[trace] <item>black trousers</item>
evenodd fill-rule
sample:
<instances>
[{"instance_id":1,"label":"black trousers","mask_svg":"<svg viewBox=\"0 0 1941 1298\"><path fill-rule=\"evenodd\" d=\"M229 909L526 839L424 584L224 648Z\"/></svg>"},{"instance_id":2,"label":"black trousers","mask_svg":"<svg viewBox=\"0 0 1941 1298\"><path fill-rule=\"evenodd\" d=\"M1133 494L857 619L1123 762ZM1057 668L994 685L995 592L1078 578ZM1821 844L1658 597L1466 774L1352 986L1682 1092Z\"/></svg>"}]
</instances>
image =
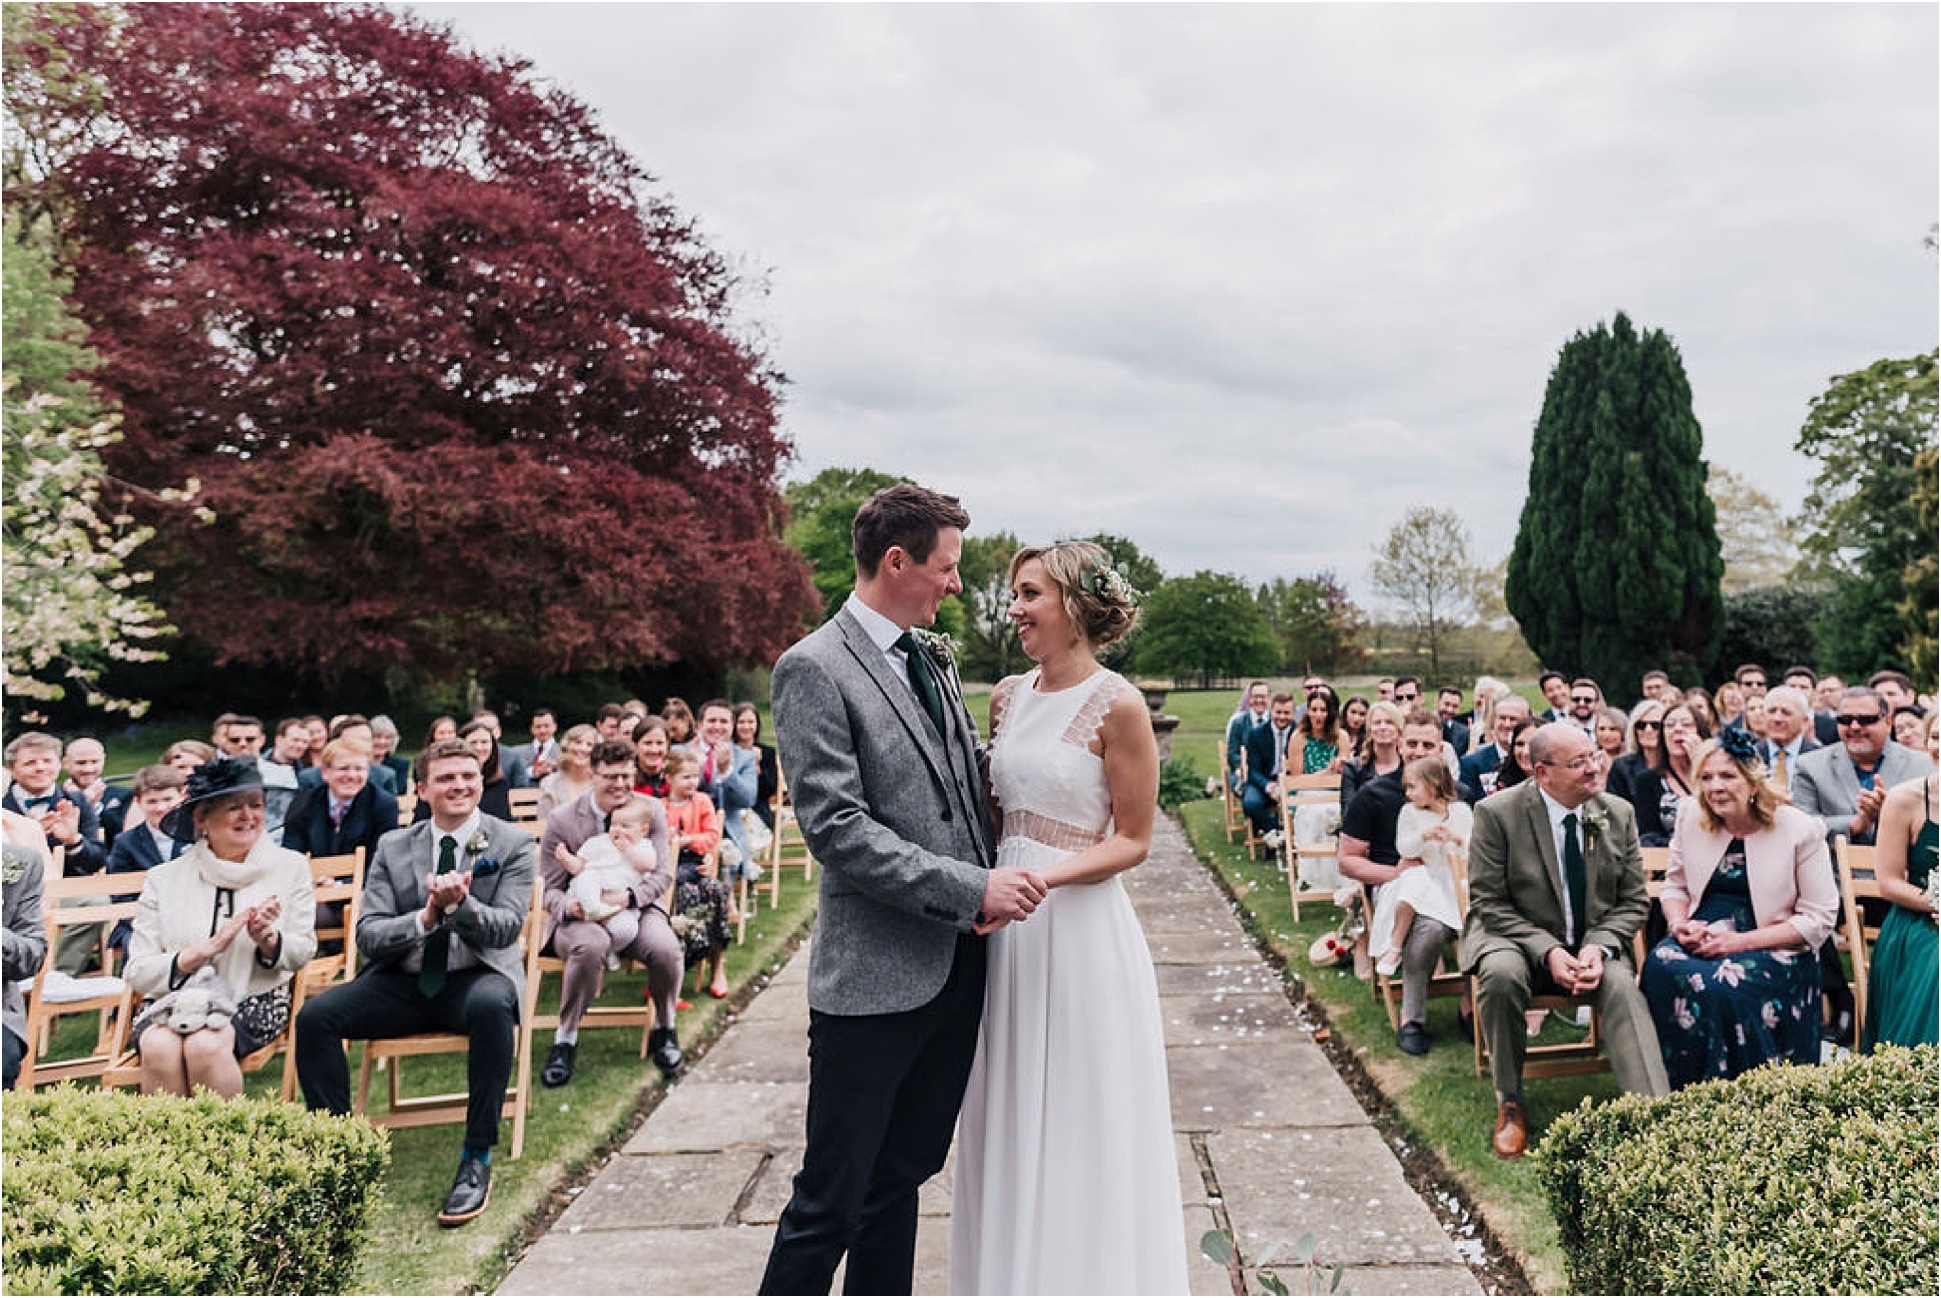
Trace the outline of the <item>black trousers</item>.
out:
<instances>
[{"instance_id":1,"label":"black trousers","mask_svg":"<svg viewBox=\"0 0 1941 1298\"><path fill-rule=\"evenodd\" d=\"M810 1075L805 1162L780 1220L760 1290L762 1294L827 1294L838 1262L847 1254L845 1294L909 1294L912 1288L919 1187L944 1166L975 1052L984 992L986 951L982 938L961 935L946 985L932 1001L912 1011L870 1017L810 1013Z\"/></svg>"},{"instance_id":2,"label":"black trousers","mask_svg":"<svg viewBox=\"0 0 1941 1298\"><path fill-rule=\"evenodd\" d=\"M418 990L417 975L394 970L370 970L307 1001L295 1020L298 1077L307 1107L337 1114L350 1113L352 1097L344 1041L394 1038L435 1031L467 1035L468 1101L465 1148L484 1152L496 1143L501 1110L514 1059L519 1004L513 982L495 970L474 968L450 973L439 995L428 999Z\"/></svg>"}]
</instances>

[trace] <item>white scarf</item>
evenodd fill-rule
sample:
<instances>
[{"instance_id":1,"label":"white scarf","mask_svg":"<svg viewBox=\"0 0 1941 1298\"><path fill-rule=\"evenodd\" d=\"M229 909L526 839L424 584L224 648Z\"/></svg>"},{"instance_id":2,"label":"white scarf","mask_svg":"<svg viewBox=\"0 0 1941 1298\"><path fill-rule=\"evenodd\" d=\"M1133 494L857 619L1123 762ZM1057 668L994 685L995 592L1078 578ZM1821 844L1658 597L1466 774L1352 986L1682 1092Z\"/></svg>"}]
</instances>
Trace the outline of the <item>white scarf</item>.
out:
<instances>
[{"instance_id":1,"label":"white scarf","mask_svg":"<svg viewBox=\"0 0 1941 1298\"><path fill-rule=\"evenodd\" d=\"M243 861L236 862L219 859L211 849L206 836L199 839L192 850L196 869L203 879L217 889L239 890L260 881L270 869L270 855L276 848L267 835L261 835L254 843Z\"/></svg>"}]
</instances>

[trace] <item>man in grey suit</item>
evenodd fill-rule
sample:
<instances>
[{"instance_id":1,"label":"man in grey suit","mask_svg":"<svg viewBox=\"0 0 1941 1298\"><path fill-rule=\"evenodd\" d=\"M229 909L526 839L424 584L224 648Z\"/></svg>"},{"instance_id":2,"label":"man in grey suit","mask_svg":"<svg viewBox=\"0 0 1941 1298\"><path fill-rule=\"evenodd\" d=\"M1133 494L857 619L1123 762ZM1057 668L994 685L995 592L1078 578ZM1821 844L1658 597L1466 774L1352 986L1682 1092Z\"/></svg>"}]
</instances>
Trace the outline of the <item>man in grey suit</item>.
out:
<instances>
[{"instance_id":1,"label":"man in grey suit","mask_svg":"<svg viewBox=\"0 0 1941 1298\"><path fill-rule=\"evenodd\" d=\"M538 708L530 716L531 743L502 748L502 767L510 787L519 788L535 787L556 769L560 749L556 740L557 718L550 708Z\"/></svg>"},{"instance_id":2,"label":"man in grey suit","mask_svg":"<svg viewBox=\"0 0 1941 1298\"><path fill-rule=\"evenodd\" d=\"M10 842L4 844L4 915L0 935L4 958L4 1010L0 1014L0 1037L4 1042L4 1072L0 1079L6 1089L11 1090L22 1065L27 1044L24 986L36 976L45 960L47 944L43 916L43 859L35 849Z\"/></svg>"},{"instance_id":3,"label":"man in grey suit","mask_svg":"<svg viewBox=\"0 0 1941 1298\"><path fill-rule=\"evenodd\" d=\"M1632 939L1648 913L1649 903L1633 809L1626 801L1603 793L1604 758L1589 735L1566 720L1539 727L1529 742L1535 778L1477 803L1470 855L1470 904L1459 947L1460 965L1477 978L1476 1024L1489 1050L1499 1106L1492 1146L1500 1158L1521 1158L1528 1140L1522 1098L1522 1071L1527 1045L1526 1013L1532 994L1594 995L1614 1075L1622 1091L1658 1096L1668 1094L1668 1080L1649 1010L1628 961Z\"/></svg>"},{"instance_id":4,"label":"man in grey suit","mask_svg":"<svg viewBox=\"0 0 1941 1298\"><path fill-rule=\"evenodd\" d=\"M773 700L779 746L801 830L822 870L809 980L811 1075L804 1162L780 1221L761 1287L762 1294L827 1294L835 1268L847 1253L845 1293L909 1293L913 1281L918 1188L944 1164L976 1047L984 991L984 932L1028 917L1045 895L1044 881L1029 871L992 868L994 848L979 771L978 739L947 659L911 632L934 621L941 600L961 589L957 568L967 516L955 500L907 483L881 490L859 510L852 529L857 588L840 613L785 653L773 672Z\"/></svg>"},{"instance_id":5,"label":"man in grey suit","mask_svg":"<svg viewBox=\"0 0 1941 1298\"><path fill-rule=\"evenodd\" d=\"M489 1200L490 1156L515 1056L516 1027L525 993L524 965L517 941L533 898L536 846L530 832L477 810L483 785L480 764L463 740L434 742L424 753L424 794L431 808L430 818L384 836L367 870L355 939L364 962L356 979L307 1001L295 1022L298 1075L308 1107L345 1115L352 1108L344 1041L446 1032L468 1035L468 1113L460 1169L438 1219L441 1226L458 1226L480 1215Z\"/></svg>"}]
</instances>

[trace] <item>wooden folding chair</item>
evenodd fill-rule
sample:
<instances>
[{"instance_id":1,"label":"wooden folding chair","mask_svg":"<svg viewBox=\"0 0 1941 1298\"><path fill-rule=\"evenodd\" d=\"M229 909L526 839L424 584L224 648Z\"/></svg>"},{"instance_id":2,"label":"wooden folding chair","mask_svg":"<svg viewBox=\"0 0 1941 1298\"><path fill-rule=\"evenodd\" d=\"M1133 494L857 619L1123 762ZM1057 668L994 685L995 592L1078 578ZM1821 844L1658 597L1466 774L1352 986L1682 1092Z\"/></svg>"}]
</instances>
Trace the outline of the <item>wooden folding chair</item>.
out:
<instances>
[{"instance_id":1,"label":"wooden folding chair","mask_svg":"<svg viewBox=\"0 0 1941 1298\"><path fill-rule=\"evenodd\" d=\"M417 794L404 794L397 797L398 811L398 822L401 827L407 827L413 823L418 798Z\"/></svg>"},{"instance_id":2,"label":"wooden folding chair","mask_svg":"<svg viewBox=\"0 0 1941 1298\"><path fill-rule=\"evenodd\" d=\"M1375 969L1371 979L1371 985L1377 1000L1383 1004L1393 1030L1399 1031L1402 982L1399 976L1385 976ZM1453 967L1433 973L1426 988L1429 998L1455 996L1460 997L1470 992L1469 977ZM1458 905L1459 918L1467 917L1468 887L1465 858L1457 853L1452 859L1452 869ZM1371 924L1374 916L1373 899L1365 885L1363 889L1364 913Z\"/></svg>"},{"instance_id":3,"label":"wooden folding chair","mask_svg":"<svg viewBox=\"0 0 1941 1298\"><path fill-rule=\"evenodd\" d=\"M1302 859L1329 859L1336 855L1336 841L1333 836L1306 844L1296 841L1295 822L1301 809L1308 807L1337 807L1340 799L1340 778L1338 772L1284 777L1281 805L1282 862L1289 884L1294 922L1299 923L1301 902L1333 902L1333 889L1304 889L1300 881L1299 866Z\"/></svg>"},{"instance_id":4,"label":"wooden folding chair","mask_svg":"<svg viewBox=\"0 0 1941 1298\"><path fill-rule=\"evenodd\" d=\"M1855 1003L1853 1048L1859 1051L1868 1013L1869 973L1872 946L1879 936L1881 927L1868 921L1861 902L1868 899L1885 900L1875 873L1875 847L1855 846L1842 836L1835 840L1835 856L1842 900L1842 927L1851 961Z\"/></svg>"},{"instance_id":5,"label":"wooden folding chair","mask_svg":"<svg viewBox=\"0 0 1941 1298\"><path fill-rule=\"evenodd\" d=\"M1234 787L1234 772L1229 772L1226 765L1227 759L1226 743L1221 741L1219 747L1214 770L1219 771L1222 790L1225 833L1230 844L1246 832L1247 824L1240 798ZM1244 748L1241 758L1244 764Z\"/></svg>"},{"instance_id":6,"label":"wooden folding chair","mask_svg":"<svg viewBox=\"0 0 1941 1298\"><path fill-rule=\"evenodd\" d=\"M47 956L27 992L26 1050L15 1086L24 1093L38 1084L99 1078L114 1061L116 1025L125 1021L124 1002L125 986L120 978L104 974L75 979L74 993L56 1001L47 996L47 981L53 970L53 955L63 932L95 922L109 927L135 917L147 872L47 878L43 886L44 921L48 937ZM54 1025L62 1016L88 1012L101 1015L94 1046L88 1054L56 1060L48 1058Z\"/></svg>"},{"instance_id":7,"label":"wooden folding chair","mask_svg":"<svg viewBox=\"0 0 1941 1298\"><path fill-rule=\"evenodd\" d=\"M783 866L801 864L805 885L814 881L815 862L802 835L789 798L786 775L778 766L777 791L771 803L773 817L772 836L765 863L767 878L763 885L770 894L771 909L779 908Z\"/></svg>"},{"instance_id":8,"label":"wooden folding chair","mask_svg":"<svg viewBox=\"0 0 1941 1298\"><path fill-rule=\"evenodd\" d=\"M1527 1045L1522 1075L1526 1079L1590 1074L1611 1071L1610 1061L1602 1048L1601 1019L1596 1009L1594 995L1555 994L1532 995L1529 1009L1559 1014L1574 1020L1581 1006L1590 1008L1588 1032L1581 1041ZM1487 1075L1489 1055L1480 1022L1474 1034L1475 1069L1478 1076ZM1476 979L1467 979L1473 1006L1479 1003L1475 997ZM1459 889L1459 896L1467 906L1466 881ZM1658 877L1662 888L1662 872Z\"/></svg>"},{"instance_id":9,"label":"wooden folding chair","mask_svg":"<svg viewBox=\"0 0 1941 1298\"><path fill-rule=\"evenodd\" d=\"M543 831L543 825L537 813L542 791L534 788L513 788L508 791L508 803L512 823L531 829L537 838Z\"/></svg>"},{"instance_id":10,"label":"wooden folding chair","mask_svg":"<svg viewBox=\"0 0 1941 1298\"><path fill-rule=\"evenodd\" d=\"M647 1058L651 1032L659 1024L656 1010L650 998L646 1003L606 1004L595 1003L589 1006L581 1020L581 1029L639 1027L641 1031L640 1058ZM566 963L560 957L540 951L529 965L534 977L541 978L549 974L563 975ZM557 1029L561 1018L556 1011L552 1013L534 1013L532 1029ZM663 909L671 916L674 912L675 887L671 884L662 900ZM631 959L622 959L622 968L631 970L643 967ZM541 998L535 997L535 1008Z\"/></svg>"},{"instance_id":11,"label":"wooden folding chair","mask_svg":"<svg viewBox=\"0 0 1941 1298\"><path fill-rule=\"evenodd\" d=\"M364 1040L364 1052L353 1109L376 1127L405 1128L465 1122L469 1096L465 1091L421 1096L403 1095L401 1083L402 1059L433 1054L466 1054L470 1041L462 1034L430 1033L396 1038ZM536 876L526 918L518 939L525 963L525 993L516 1031L515 1060L500 1115L514 1121L510 1157L521 1158L530 1093L531 1052L538 983L538 940L542 918L543 878ZM375 1115L367 1109L372 1070L385 1065L389 1080L390 1112Z\"/></svg>"},{"instance_id":12,"label":"wooden folding chair","mask_svg":"<svg viewBox=\"0 0 1941 1298\"><path fill-rule=\"evenodd\" d=\"M1641 849L1646 886L1653 910L1657 909L1662 894L1669 865L1670 849L1666 847L1647 847ZM1641 924L1633 937L1634 971L1641 974L1648 951L1645 934L1648 924Z\"/></svg>"}]
</instances>

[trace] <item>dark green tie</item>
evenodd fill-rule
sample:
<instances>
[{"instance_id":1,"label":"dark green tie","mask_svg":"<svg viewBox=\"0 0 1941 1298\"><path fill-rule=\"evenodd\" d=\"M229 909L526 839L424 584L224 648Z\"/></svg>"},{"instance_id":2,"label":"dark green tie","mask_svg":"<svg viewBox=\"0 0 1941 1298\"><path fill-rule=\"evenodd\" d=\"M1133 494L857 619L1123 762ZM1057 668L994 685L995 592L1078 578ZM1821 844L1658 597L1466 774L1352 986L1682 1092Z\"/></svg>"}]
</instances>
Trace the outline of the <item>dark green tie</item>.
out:
<instances>
[{"instance_id":1,"label":"dark green tie","mask_svg":"<svg viewBox=\"0 0 1941 1298\"><path fill-rule=\"evenodd\" d=\"M426 936L418 985L422 994L429 998L436 997L446 984L451 936L449 928L442 924ZM447 834L441 838L436 873L442 875L455 871L457 842L454 836Z\"/></svg>"},{"instance_id":2,"label":"dark green tie","mask_svg":"<svg viewBox=\"0 0 1941 1298\"><path fill-rule=\"evenodd\" d=\"M1584 862L1578 835L1578 817L1574 812L1564 816L1563 874L1569 895L1573 933L1576 944L1581 947L1585 940L1585 923L1586 887Z\"/></svg>"},{"instance_id":3,"label":"dark green tie","mask_svg":"<svg viewBox=\"0 0 1941 1298\"><path fill-rule=\"evenodd\" d=\"M905 653L912 687L940 736L944 733L944 715L942 699L928 661L912 632L906 631L893 643Z\"/></svg>"}]
</instances>

